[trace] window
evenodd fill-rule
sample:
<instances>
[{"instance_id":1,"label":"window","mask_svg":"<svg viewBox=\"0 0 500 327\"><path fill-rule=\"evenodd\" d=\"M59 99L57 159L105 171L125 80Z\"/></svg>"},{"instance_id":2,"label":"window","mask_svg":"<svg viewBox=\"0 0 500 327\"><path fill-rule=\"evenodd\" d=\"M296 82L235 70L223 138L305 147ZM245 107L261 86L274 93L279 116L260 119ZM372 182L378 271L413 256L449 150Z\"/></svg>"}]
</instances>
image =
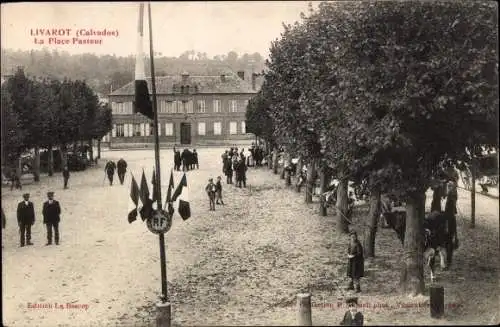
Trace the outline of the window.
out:
<instances>
[{"instance_id":1,"label":"window","mask_svg":"<svg viewBox=\"0 0 500 327\"><path fill-rule=\"evenodd\" d=\"M237 100L230 100L229 102L230 108L230 112L237 112L238 110L238 104Z\"/></svg>"},{"instance_id":2,"label":"window","mask_svg":"<svg viewBox=\"0 0 500 327\"><path fill-rule=\"evenodd\" d=\"M134 123L133 135L136 136L141 136L141 124L137 123L135 125Z\"/></svg>"},{"instance_id":3,"label":"window","mask_svg":"<svg viewBox=\"0 0 500 327\"><path fill-rule=\"evenodd\" d=\"M198 125L198 135L205 135L205 126L206 128L205 122L199 122Z\"/></svg>"},{"instance_id":4,"label":"window","mask_svg":"<svg viewBox=\"0 0 500 327\"><path fill-rule=\"evenodd\" d=\"M116 137L124 137L124 125L122 124L116 124Z\"/></svg>"},{"instance_id":5,"label":"window","mask_svg":"<svg viewBox=\"0 0 500 327\"><path fill-rule=\"evenodd\" d=\"M186 113L193 113L193 102L189 100L190 101L183 101L184 111Z\"/></svg>"},{"instance_id":6,"label":"window","mask_svg":"<svg viewBox=\"0 0 500 327\"><path fill-rule=\"evenodd\" d=\"M165 123L165 135L168 136L172 136L173 134L173 123Z\"/></svg>"},{"instance_id":7,"label":"window","mask_svg":"<svg viewBox=\"0 0 500 327\"><path fill-rule=\"evenodd\" d=\"M235 135L233 134L237 134L237 122L230 122L229 130L230 134Z\"/></svg>"},{"instance_id":8,"label":"window","mask_svg":"<svg viewBox=\"0 0 500 327\"><path fill-rule=\"evenodd\" d=\"M161 113L165 113L169 112L167 110L167 101L161 101L160 104L159 112Z\"/></svg>"},{"instance_id":9,"label":"window","mask_svg":"<svg viewBox=\"0 0 500 327\"><path fill-rule=\"evenodd\" d=\"M124 124L124 137L128 137L129 135L129 124Z\"/></svg>"},{"instance_id":10,"label":"window","mask_svg":"<svg viewBox=\"0 0 500 327\"><path fill-rule=\"evenodd\" d=\"M146 123L145 125L146 131L150 132L146 134L144 135L146 136L153 136L154 134L154 123Z\"/></svg>"},{"instance_id":11,"label":"window","mask_svg":"<svg viewBox=\"0 0 500 327\"><path fill-rule=\"evenodd\" d=\"M205 104L205 100L197 100L197 112L200 113L205 113L206 109Z\"/></svg>"},{"instance_id":12,"label":"window","mask_svg":"<svg viewBox=\"0 0 500 327\"><path fill-rule=\"evenodd\" d=\"M176 101L177 114L178 113L184 113L184 109L182 101Z\"/></svg>"},{"instance_id":13,"label":"window","mask_svg":"<svg viewBox=\"0 0 500 327\"><path fill-rule=\"evenodd\" d=\"M133 114L133 103L131 102L126 102L125 105L125 109L124 114Z\"/></svg>"},{"instance_id":14,"label":"window","mask_svg":"<svg viewBox=\"0 0 500 327\"><path fill-rule=\"evenodd\" d=\"M213 125L214 131L214 135L221 135L222 130L221 126L221 122L214 122Z\"/></svg>"},{"instance_id":15,"label":"window","mask_svg":"<svg viewBox=\"0 0 500 327\"><path fill-rule=\"evenodd\" d=\"M219 100L213 100L213 106L214 108L213 112L216 113L221 112L221 101Z\"/></svg>"},{"instance_id":16,"label":"window","mask_svg":"<svg viewBox=\"0 0 500 327\"><path fill-rule=\"evenodd\" d=\"M159 122L158 122L158 135L161 136L161 129L162 131L161 127L161 123Z\"/></svg>"},{"instance_id":17,"label":"window","mask_svg":"<svg viewBox=\"0 0 500 327\"><path fill-rule=\"evenodd\" d=\"M246 134L246 123L247 122L243 121L241 123L241 132L242 134Z\"/></svg>"}]
</instances>

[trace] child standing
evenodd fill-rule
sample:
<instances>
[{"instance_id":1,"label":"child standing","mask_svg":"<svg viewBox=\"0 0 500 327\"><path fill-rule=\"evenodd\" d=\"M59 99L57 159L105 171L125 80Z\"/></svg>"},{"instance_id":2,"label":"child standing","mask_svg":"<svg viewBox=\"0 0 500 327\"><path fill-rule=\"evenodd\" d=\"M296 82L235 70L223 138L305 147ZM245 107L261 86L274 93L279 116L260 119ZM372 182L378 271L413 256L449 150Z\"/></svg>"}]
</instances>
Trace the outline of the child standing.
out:
<instances>
[{"instance_id":1,"label":"child standing","mask_svg":"<svg viewBox=\"0 0 500 327\"><path fill-rule=\"evenodd\" d=\"M216 190L216 186L213 182L213 180L214 179L210 178L208 183L205 189L209 198L209 204L210 208L209 211L215 211L215 200Z\"/></svg>"},{"instance_id":2,"label":"child standing","mask_svg":"<svg viewBox=\"0 0 500 327\"><path fill-rule=\"evenodd\" d=\"M350 240L348 248L348 263L347 276L351 278L349 285L347 289L350 290L354 290L354 286L356 286L356 291L357 293L361 292L360 285L360 278L364 276L364 264L363 249L361 244L358 239L355 231L350 231Z\"/></svg>"},{"instance_id":3,"label":"child standing","mask_svg":"<svg viewBox=\"0 0 500 327\"><path fill-rule=\"evenodd\" d=\"M221 176L219 176L217 177L216 190L216 204L220 204L225 205L224 204L222 197L222 191ZM219 202L220 199L220 203Z\"/></svg>"}]
</instances>

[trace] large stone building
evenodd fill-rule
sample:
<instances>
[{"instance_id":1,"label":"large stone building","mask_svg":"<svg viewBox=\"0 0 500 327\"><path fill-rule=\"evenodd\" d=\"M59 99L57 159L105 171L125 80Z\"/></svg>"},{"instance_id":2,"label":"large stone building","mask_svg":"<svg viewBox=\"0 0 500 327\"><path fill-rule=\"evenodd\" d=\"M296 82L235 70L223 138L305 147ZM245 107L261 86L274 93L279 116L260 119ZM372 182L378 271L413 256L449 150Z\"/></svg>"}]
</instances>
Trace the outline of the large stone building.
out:
<instances>
[{"instance_id":1,"label":"large stone building","mask_svg":"<svg viewBox=\"0 0 500 327\"><path fill-rule=\"evenodd\" d=\"M248 102L256 93L255 76L250 83L245 80L244 71L237 74L231 73L221 74L217 76L190 76L187 72L177 76L162 76L156 78L156 86L160 145L167 145L180 144L203 145L215 144L220 145L244 143L250 142L254 136L246 132L245 115ZM111 148L142 147L150 147L154 142L153 122L142 115L133 113L134 85L133 81L123 87L112 92L109 96L109 102L111 106L113 115L113 126L111 134L106 138ZM152 90L150 77L147 81L150 94Z\"/></svg>"}]
</instances>

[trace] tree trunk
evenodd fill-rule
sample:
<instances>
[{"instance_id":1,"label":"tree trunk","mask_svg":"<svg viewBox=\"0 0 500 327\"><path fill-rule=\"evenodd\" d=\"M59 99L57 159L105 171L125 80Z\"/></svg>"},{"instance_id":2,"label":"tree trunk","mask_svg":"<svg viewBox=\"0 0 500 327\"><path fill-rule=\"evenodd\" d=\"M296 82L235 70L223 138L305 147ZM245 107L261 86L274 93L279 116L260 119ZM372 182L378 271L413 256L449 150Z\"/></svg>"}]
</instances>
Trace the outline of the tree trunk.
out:
<instances>
[{"instance_id":1,"label":"tree trunk","mask_svg":"<svg viewBox=\"0 0 500 327\"><path fill-rule=\"evenodd\" d=\"M37 145L36 144L34 151L35 149L35 157L33 170L34 176L34 180L35 182L39 182L40 180L40 147Z\"/></svg>"},{"instance_id":2,"label":"tree trunk","mask_svg":"<svg viewBox=\"0 0 500 327\"><path fill-rule=\"evenodd\" d=\"M101 142L100 138L97 142L97 159L100 159L101 157Z\"/></svg>"},{"instance_id":3,"label":"tree trunk","mask_svg":"<svg viewBox=\"0 0 500 327\"><path fill-rule=\"evenodd\" d=\"M424 283L423 262L423 241L422 239L423 221L425 213L425 192L420 192L408 196L406 206L406 223L404 243L404 251L402 263L401 280L401 285L407 294L413 296L423 293L425 287Z\"/></svg>"},{"instance_id":4,"label":"tree trunk","mask_svg":"<svg viewBox=\"0 0 500 327\"><path fill-rule=\"evenodd\" d=\"M476 185L476 162L475 157L473 157L471 165L471 185L470 189L471 193L471 217L470 228L475 228L475 220L476 192L475 183Z\"/></svg>"},{"instance_id":5,"label":"tree trunk","mask_svg":"<svg viewBox=\"0 0 500 327\"><path fill-rule=\"evenodd\" d=\"M377 229L381 212L381 194L379 190L371 190L370 195L369 225L368 233L365 234L364 245L364 253L365 257L375 257L375 242Z\"/></svg>"},{"instance_id":6,"label":"tree trunk","mask_svg":"<svg viewBox=\"0 0 500 327\"><path fill-rule=\"evenodd\" d=\"M330 177L328 174L326 167L322 167L319 171L320 187L320 191L321 195L326 192L330 179ZM327 210L326 203L322 200L324 200L322 196L320 196L320 216L327 216Z\"/></svg>"},{"instance_id":7,"label":"tree trunk","mask_svg":"<svg viewBox=\"0 0 500 327\"><path fill-rule=\"evenodd\" d=\"M54 170L54 161L53 152L53 148L52 144L49 144L48 149L48 176L53 176Z\"/></svg>"},{"instance_id":8,"label":"tree trunk","mask_svg":"<svg viewBox=\"0 0 500 327\"><path fill-rule=\"evenodd\" d=\"M337 192L337 201L336 203L337 211L338 231L344 233L348 233L348 220L347 222L346 217L348 206L347 200L348 198L348 179L341 177L339 181Z\"/></svg>"},{"instance_id":9,"label":"tree trunk","mask_svg":"<svg viewBox=\"0 0 500 327\"><path fill-rule=\"evenodd\" d=\"M312 159L307 166L307 175L306 186L305 199L305 203L312 203L312 197L316 180L317 176L316 165L316 160Z\"/></svg>"},{"instance_id":10,"label":"tree trunk","mask_svg":"<svg viewBox=\"0 0 500 327\"><path fill-rule=\"evenodd\" d=\"M278 160L279 158L278 151L276 148L272 153L272 166L273 172L274 174L278 174Z\"/></svg>"},{"instance_id":11,"label":"tree trunk","mask_svg":"<svg viewBox=\"0 0 500 327\"><path fill-rule=\"evenodd\" d=\"M94 154L93 147L93 140L91 139L90 138L88 142L89 148L89 158L90 162L93 162L94 160L93 152Z\"/></svg>"}]
</instances>

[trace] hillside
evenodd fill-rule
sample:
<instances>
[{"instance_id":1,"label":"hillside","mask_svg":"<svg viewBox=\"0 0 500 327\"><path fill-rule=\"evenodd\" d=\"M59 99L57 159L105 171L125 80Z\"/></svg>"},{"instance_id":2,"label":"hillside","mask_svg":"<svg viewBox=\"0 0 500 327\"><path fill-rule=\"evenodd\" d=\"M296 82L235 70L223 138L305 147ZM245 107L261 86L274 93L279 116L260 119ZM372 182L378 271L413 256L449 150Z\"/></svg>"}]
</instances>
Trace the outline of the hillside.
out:
<instances>
[{"instance_id":1,"label":"hillside","mask_svg":"<svg viewBox=\"0 0 500 327\"><path fill-rule=\"evenodd\" d=\"M16 51L9 49L1 49L1 70L2 76L11 74L19 66L23 66L26 74L30 76L77 79L83 79L99 93L106 94L112 89L116 89L132 81L135 63L135 56L119 57L112 55L99 56L92 54L71 55L65 52L43 50L21 51ZM192 50L185 52L178 57L171 57L159 56L155 58L155 68L157 76L175 74L179 74L185 71L195 75L218 74L225 71L245 71L246 79L251 77L252 69L256 72L261 72L265 65L265 60L259 53L238 55L234 50L225 55L218 55L211 59L207 57L205 53L196 53ZM147 74L149 74L149 60L146 60Z\"/></svg>"}]
</instances>

